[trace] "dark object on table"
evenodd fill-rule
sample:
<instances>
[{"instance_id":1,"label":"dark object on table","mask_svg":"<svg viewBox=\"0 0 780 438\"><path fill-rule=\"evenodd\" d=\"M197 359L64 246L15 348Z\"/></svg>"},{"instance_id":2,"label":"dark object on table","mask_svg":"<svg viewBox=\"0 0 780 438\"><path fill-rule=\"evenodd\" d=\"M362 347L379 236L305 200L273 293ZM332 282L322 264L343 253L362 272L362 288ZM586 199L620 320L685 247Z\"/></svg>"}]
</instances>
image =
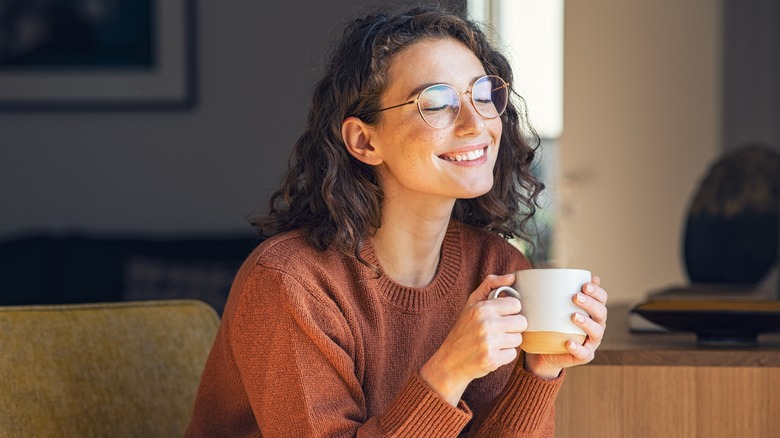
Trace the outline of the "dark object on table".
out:
<instances>
[{"instance_id":1,"label":"dark object on table","mask_svg":"<svg viewBox=\"0 0 780 438\"><path fill-rule=\"evenodd\" d=\"M780 153L764 145L752 144L743 146L725 154L712 165L697 189L689 209L684 232L683 249L684 261L690 282L686 285L676 285L649 293L645 302L633 308L630 329L635 332L646 332L663 330L695 332L699 345L755 345L759 333L780 330L780 300L778 285L778 249L780 245Z\"/></svg>"},{"instance_id":2,"label":"dark object on table","mask_svg":"<svg viewBox=\"0 0 780 438\"><path fill-rule=\"evenodd\" d=\"M780 301L754 301L696 300L656 300L643 303L634 307L631 311L658 325L674 330L693 332L697 335L697 345L702 346L756 346L758 334L780 330Z\"/></svg>"},{"instance_id":3,"label":"dark object on table","mask_svg":"<svg viewBox=\"0 0 780 438\"><path fill-rule=\"evenodd\" d=\"M780 154L768 147L761 145L748 145L727 153L714 164L700 185L691 205L685 228L684 246L684 259L690 282L697 283L755 285L764 278L777 261L778 251L780 215Z\"/></svg>"}]
</instances>

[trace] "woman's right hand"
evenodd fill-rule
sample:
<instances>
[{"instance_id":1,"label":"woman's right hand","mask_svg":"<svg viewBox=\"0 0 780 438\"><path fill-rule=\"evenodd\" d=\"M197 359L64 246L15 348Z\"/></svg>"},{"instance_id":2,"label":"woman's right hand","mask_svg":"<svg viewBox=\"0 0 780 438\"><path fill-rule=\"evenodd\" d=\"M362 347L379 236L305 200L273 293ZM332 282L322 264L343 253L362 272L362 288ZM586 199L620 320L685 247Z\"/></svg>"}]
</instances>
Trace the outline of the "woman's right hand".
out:
<instances>
[{"instance_id":1,"label":"woman's right hand","mask_svg":"<svg viewBox=\"0 0 780 438\"><path fill-rule=\"evenodd\" d=\"M517 348L522 342L522 333L527 327L527 322L524 316L520 315L520 301L510 297L504 297L488 300L489 291L502 286L511 286L515 280L514 274L501 276L489 275L469 297L461 315L441 346L423 366L420 371L420 377L451 404L456 406L469 383L474 379L482 377L500 367L513 361L518 356Z\"/></svg>"}]
</instances>

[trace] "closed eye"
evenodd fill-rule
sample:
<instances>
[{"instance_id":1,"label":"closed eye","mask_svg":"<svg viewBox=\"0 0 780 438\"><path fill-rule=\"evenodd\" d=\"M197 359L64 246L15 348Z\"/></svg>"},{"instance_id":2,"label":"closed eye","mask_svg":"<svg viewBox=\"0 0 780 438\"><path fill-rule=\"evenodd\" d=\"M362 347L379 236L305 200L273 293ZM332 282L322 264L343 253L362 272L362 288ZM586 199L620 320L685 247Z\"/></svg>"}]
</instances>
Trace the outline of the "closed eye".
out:
<instances>
[{"instance_id":1,"label":"closed eye","mask_svg":"<svg viewBox=\"0 0 780 438\"><path fill-rule=\"evenodd\" d=\"M423 108L423 111L430 112L435 112L442 111L453 108L453 105L444 104L439 106L433 107L429 107Z\"/></svg>"}]
</instances>

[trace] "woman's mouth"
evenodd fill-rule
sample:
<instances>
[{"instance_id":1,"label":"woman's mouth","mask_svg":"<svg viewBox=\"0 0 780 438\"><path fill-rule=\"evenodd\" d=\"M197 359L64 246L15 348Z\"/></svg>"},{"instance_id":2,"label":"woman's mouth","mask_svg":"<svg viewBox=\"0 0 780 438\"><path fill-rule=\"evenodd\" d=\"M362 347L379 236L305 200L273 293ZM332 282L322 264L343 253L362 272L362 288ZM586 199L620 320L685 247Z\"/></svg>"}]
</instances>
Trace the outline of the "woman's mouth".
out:
<instances>
[{"instance_id":1,"label":"woman's mouth","mask_svg":"<svg viewBox=\"0 0 780 438\"><path fill-rule=\"evenodd\" d=\"M449 161L455 161L459 162L464 161L473 161L479 159L485 155L485 148L466 152L447 154L441 155L440 158Z\"/></svg>"}]
</instances>

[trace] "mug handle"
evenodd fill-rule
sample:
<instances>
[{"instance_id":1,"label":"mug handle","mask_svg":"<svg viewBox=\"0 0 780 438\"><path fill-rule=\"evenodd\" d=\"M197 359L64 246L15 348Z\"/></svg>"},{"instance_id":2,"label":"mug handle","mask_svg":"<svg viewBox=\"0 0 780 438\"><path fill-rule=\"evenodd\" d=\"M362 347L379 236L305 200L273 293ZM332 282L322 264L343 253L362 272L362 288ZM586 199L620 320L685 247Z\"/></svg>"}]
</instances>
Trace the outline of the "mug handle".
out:
<instances>
[{"instance_id":1,"label":"mug handle","mask_svg":"<svg viewBox=\"0 0 780 438\"><path fill-rule=\"evenodd\" d=\"M502 293L513 297L519 300L521 299L521 294L510 286L503 286L498 288L491 291L488 296L488 299L494 299L498 297Z\"/></svg>"}]
</instances>

